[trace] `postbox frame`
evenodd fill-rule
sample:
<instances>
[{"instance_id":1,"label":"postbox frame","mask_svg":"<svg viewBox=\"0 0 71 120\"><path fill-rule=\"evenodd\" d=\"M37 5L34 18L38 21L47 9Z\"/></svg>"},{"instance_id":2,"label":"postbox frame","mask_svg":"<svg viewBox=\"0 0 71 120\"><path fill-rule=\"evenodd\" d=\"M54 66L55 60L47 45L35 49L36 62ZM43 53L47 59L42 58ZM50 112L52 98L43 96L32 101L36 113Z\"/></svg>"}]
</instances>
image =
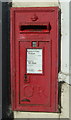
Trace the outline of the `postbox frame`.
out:
<instances>
[{"instance_id":1,"label":"postbox frame","mask_svg":"<svg viewBox=\"0 0 71 120\"><path fill-rule=\"evenodd\" d=\"M16 69L15 62L16 64L15 53L16 55L15 51L16 53L15 49L15 45L17 45L18 47L19 41L18 44L16 43L15 39L14 35L15 37L15 13L17 12L32 11L45 11L54 13L56 16L56 30L55 28L56 38L55 42L54 44L52 40L51 41L51 46L53 50L52 58L54 63L56 63L56 64L52 66L52 71L53 71L52 75L55 79L56 80L52 81L53 85L52 90L50 90L55 92L52 96L56 97L55 98L53 102L51 99L51 104L53 104L47 112L58 112L58 7L26 7L28 8L24 7L20 7L22 8L11 8L10 15L10 64L11 68L10 66L11 70L10 68L11 72L11 97L12 109L15 110L19 111L23 111L23 106L20 106L19 102L19 98L15 97L17 96L15 95L19 93L19 91L17 88L17 92L16 89L16 84L18 88L20 84L16 83ZM50 39L53 39L51 38L50 36ZM56 48L53 47L56 46Z\"/></svg>"}]
</instances>

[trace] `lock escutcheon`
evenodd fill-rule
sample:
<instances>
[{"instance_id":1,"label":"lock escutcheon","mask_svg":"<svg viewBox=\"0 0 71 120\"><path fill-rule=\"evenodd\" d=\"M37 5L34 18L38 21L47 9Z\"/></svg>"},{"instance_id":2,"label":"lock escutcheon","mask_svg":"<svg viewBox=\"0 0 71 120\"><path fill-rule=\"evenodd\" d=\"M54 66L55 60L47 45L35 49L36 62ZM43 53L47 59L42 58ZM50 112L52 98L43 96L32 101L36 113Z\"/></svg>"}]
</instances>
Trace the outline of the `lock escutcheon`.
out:
<instances>
[{"instance_id":1,"label":"lock escutcheon","mask_svg":"<svg viewBox=\"0 0 71 120\"><path fill-rule=\"evenodd\" d=\"M25 73L24 76L24 81L25 83L29 83L29 75L28 77Z\"/></svg>"}]
</instances>

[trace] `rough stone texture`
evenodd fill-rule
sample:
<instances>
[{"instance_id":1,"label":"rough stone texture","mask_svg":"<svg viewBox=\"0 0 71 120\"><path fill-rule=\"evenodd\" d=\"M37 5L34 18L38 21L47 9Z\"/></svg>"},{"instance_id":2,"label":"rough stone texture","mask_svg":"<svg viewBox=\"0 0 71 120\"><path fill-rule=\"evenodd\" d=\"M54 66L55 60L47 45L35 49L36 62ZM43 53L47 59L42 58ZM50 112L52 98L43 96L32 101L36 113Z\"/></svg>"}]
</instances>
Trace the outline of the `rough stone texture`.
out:
<instances>
[{"instance_id":1,"label":"rough stone texture","mask_svg":"<svg viewBox=\"0 0 71 120\"><path fill-rule=\"evenodd\" d=\"M40 112L42 113L38 112L16 112L15 110L14 114L14 118L59 118L59 114L57 113L46 113Z\"/></svg>"},{"instance_id":2,"label":"rough stone texture","mask_svg":"<svg viewBox=\"0 0 71 120\"><path fill-rule=\"evenodd\" d=\"M70 120L71 120L71 86L69 86L69 116Z\"/></svg>"},{"instance_id":3,"label":"rough stone texture","mask_svg":"<svg viewBox=\"0 0 71 120\"><path fill-rule=\"evenodd\" d=\"M25 1L21 0L20 2L15 2L17 1L13 0L12 5L12 7L46 7L55 6L59 6L58 0L53 0L57 2L52 2L52 0L48 1L50 0L44 0L44 2L41 0L38 2L38 0L35 1L31 0L31 2L28 0L23 0Z\"/></svg>"},{"instance_id":4,"label":"rough stone texture","mask_svg":"<svg viewBox=\"0 0 71 120\"><path fill-rule=\"evenodd\" d=\"M61 111L60 118L69 118L69 88L70 86L66 83L65 82L62 86L61 93Z\"/></svg>"}]
</instances>

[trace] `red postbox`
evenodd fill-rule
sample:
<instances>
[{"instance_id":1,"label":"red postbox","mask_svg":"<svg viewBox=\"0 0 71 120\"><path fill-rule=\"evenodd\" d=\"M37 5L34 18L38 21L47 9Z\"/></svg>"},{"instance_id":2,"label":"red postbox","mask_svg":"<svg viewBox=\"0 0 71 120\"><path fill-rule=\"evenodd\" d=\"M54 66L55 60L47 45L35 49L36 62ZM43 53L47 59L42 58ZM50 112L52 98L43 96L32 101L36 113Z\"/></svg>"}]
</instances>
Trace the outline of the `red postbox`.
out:
<instances>
[{"instance_id":1,"label":"red postbox","mask_svg":"<svg viewBox=\"0 0 71 120\"><path fill-rule=\"evenodd\" d=\"M10 33L11 39L10 38L11 57L11 90L12 106L13 110L24 111L33 111L52 112L57 112L58 110L58 83L57 79L58 73L58 7L32 7L28 8L11 8L11 19L10 17L11 23L11 29Z\"/></svg>"}]
</instances>

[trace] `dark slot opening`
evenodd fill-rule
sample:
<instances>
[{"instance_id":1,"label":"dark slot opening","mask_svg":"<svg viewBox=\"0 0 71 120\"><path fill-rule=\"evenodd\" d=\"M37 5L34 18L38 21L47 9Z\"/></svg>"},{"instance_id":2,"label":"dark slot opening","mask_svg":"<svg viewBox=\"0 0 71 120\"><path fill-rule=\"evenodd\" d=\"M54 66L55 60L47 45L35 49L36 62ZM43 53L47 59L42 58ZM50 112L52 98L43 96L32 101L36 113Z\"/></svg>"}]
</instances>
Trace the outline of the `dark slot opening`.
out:
<instances>
[{"instance_id":1,"label":"dark slot opening","mask_svg":"<svg viewBox=\"0 0 71 120\"><path fill-rule=\"evenodd\" d=\"M21 25L20 30L47 30L47 26L39 25L24 25L26 26L22 26Z\"/></svg>"},{"instance_id":2,"label":"dark slot opening","mask_svg":"<svg viewBox=\"0 0 71 120\"><path fill-rule=\"evenodd\" d=\"M20 33L23 32L49 32L51 28L50 25L51 24L47 25L24 25L20 26Z\"/></svg>"}]
</instances>

